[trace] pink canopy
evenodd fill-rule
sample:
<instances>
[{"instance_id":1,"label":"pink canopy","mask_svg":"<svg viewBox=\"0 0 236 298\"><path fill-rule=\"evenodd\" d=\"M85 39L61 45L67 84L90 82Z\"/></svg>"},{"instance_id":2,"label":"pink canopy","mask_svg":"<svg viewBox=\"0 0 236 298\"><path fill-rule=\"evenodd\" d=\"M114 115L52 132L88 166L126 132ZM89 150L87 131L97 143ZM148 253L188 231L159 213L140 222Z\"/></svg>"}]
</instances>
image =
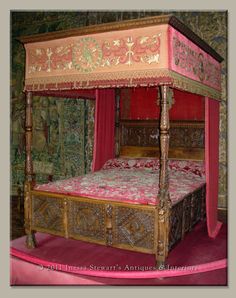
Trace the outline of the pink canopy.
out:
<instances>
[{"instance_id":1,"label":"pink canopy","mask_svg":"<svg viewBox=\"0 0 236 298\"><path fill-rule=\"evenodd\" d=\"M66 31L23 37L19 40L24 43L26 51L25 90L38 92L42 91L47 92L84 89L109 88L119 87L156 86L160 84L168 84L182 90L220 100L221 78L221 68L220 63L222 59L217 53L187 27L173 16L160 16L136 20L132 20L121 23L112 23Z\"/></svg>"}]
</instances>

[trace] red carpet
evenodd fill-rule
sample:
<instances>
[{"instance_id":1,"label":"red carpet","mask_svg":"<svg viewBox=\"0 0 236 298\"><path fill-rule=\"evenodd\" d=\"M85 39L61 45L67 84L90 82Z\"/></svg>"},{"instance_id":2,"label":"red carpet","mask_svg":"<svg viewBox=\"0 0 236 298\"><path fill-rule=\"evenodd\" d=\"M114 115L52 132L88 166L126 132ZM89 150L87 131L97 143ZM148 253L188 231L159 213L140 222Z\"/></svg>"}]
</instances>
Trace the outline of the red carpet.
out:
<instances>
[{"instance_id":1,"label":"red carpet","mask_svg":"<svg viewBox=\"0 0 236 298\"><path fill-rule=\"evenodd\" d=\"M126 251L109 247L86 243L79 241L52 236L45 234L37 233L38 247L33 250L26 249L24 243L26 238L22 237L12 241L11 247L13 248L12 255L24 258L24 252L29 257L37 258L36 264L32 264L18 258L12 257L11 285L30 284L58 284L123 285L227 285L227 272L226 268L216 270L207 272L161 279L128 279L120 278L120 279L96 277L67 273L76 270L82 270L86 269L99 271L104 270L111 274L121 270L127 273L134 271L142 271L141 274L145 271L152 270L155 264L154 256L140 253ZM167 262L169 266L167 269L184 268L183 266L192 266L222 260L227 257L226 241L227 237L227 228L224 224L217 238L214 240L208 237L205 223L201 223L196 226L194 230L185 237L184 241L180 242L170 253ZM66 272L61 272L59 267L48 267L49 262L66 265ZM40 266L44 263L44 267Z\"/></svg>"}]
</instances>

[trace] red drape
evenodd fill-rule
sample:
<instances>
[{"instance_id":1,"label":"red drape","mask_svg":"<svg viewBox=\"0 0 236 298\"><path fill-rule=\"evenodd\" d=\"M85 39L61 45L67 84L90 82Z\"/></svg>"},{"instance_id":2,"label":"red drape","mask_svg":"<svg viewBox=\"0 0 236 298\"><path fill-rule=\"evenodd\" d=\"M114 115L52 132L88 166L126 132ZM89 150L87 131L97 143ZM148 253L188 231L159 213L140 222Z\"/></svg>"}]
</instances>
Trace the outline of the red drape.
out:
<instances>
[{"instance_id":1,"label":"red drape","mask_svg":"<svg viewBox=\"0 0 236 298\"><path fill-rule=\"evenodd\" d=\"M108 159L113 158L115 154L114 151L114 145L115 123L115 91L112 89L97 89L96 92L95 123L94 145L93 164L93 168L92 166L93 171L99 170Z\"/></svg>"},{"instance_id":2,"label":"red drape","mask_svg":"<svg viewBox=\"0 0 236 298\"><path fill-rule=\"evenodd\" d=\"M154 119L158 119L160 115L160 108L157 104L157 88L153 87L147 88L140 87L138 88L125 88L121 89L121 100L120 104L121 112L121 119L129 119L133 120L137 119L141 120ZM170 120L204 120L204 98L199 95L186 92L180 90L174 89L174 96L175 102L169 112Z\"/></svg>"},{"instance_id":3,"label":"red drape","mask_svg":"<svg viewBox=\"0 0 236 298\"><path fill-rule=\"evenodd\" d=\"M206 205L207 221L208 233L210 237L215 238L217 235L222 224L217 219L218 192L219 168L219 102L210 98L206 97L205 100L205 155L206 177L207 190L206 193Z\"/></svg>"}]
</instances>

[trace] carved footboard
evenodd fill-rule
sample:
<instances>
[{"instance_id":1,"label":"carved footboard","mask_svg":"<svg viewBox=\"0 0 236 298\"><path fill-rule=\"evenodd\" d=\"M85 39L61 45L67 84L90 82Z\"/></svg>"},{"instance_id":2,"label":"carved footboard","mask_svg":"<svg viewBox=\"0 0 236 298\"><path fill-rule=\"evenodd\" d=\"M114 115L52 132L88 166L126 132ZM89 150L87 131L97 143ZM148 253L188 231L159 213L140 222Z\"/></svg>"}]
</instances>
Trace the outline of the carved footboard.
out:
<instances>
[{"instance_id":1,"label":"carved footboard","mask_svg":"<svg viewBox=\"0 0 236 298\"><path fill-rule=\"evenodd\" d=\"M155 254L157 259L158 253L158 211L157 206L126 204L112 201L98 200L79 197L67 196L57 194L32 191L31 194L32 203L31 216L31 227L32 231L45 232L51 234L114 247L151 254ZM172 207L169 213L169 238L168 251L188 232L197 221L204 217L205 203L205 185L187 196L181 201Z\"/></svg>"},{"instance_id":2,"label":"carved footboard","mask_svg":"<svg viewBox=\"0 0 236 298\"><path fill-rule=\"evenodd\" d=\"M116 202L95 200L79 197L65 196L54 194L43 194L42 192L32 191L32 230L44 232L70 238L121 248L130 250L156 254L157 216L156 206L151 206L124 204Z\"/></svg>"}]
</instances>

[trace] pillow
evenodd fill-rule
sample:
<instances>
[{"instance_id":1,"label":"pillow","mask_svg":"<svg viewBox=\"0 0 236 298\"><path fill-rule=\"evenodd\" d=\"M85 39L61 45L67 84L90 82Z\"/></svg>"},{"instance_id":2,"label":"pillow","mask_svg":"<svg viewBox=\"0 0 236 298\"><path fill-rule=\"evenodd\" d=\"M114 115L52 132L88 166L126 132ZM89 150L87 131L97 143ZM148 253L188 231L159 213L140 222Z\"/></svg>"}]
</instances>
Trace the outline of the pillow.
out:
<instances>
[{"instance_id":1,"label":"pillow","mask_svg":"<svg viewBox=\"0 0 236 298\"><path fill-rule=\"evenodd\" d=\"M109 169L113 169L117 168L122 169L143 169L158 170L159 168L159 159L155 158L114 158L116 159L111 159L106 162L103 166L102 169L104 170Z\"/></svg>"},{"instance_id":2,"label":"pillow","mask_svg":"<svg viewBox=\"0 0 236 298\"><path fill-rule=\"evenodd\" d=\"M180 171L188 173L194 174L201 177L205 176L205 169L204 162L202 161L197 161L179 160L169 160L169 169L174 170Z\"/></svg>"},{"instance_id":3,"label":"pillow","mask_svg":"<svg viewBox=\"0 0 236 298\"><path fill-rule=\"evenodd\" d=\"M103 170L110 169L138 169L155 170L159 170L160 166L160 160L157 158L115 158L109 160L104 164L102 168ZM204 162L200 161L177 160L169 160L168 166L170 170L174 170L192 174L202 177L205 176L205 171Z\"/></svg>"}]
</instances>

